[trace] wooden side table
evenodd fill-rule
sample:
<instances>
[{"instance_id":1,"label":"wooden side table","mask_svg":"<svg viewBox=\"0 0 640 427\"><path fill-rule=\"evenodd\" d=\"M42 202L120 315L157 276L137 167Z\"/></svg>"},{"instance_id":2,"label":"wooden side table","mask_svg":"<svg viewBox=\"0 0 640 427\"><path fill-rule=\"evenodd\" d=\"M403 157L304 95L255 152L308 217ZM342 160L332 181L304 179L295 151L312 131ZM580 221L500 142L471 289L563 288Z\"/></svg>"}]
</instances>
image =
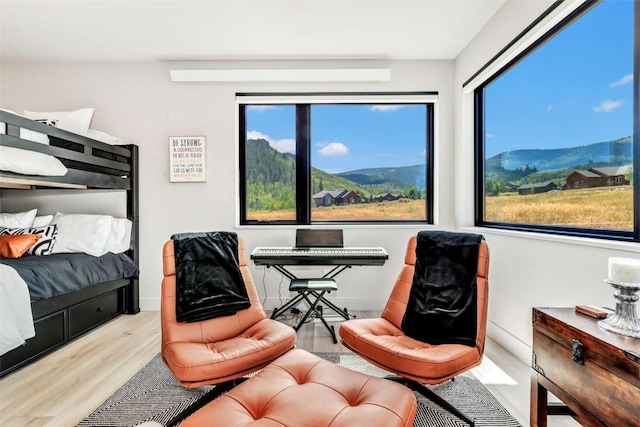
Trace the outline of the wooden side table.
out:
<instances>
[{"instance_id":1,"label":"wooden side table","mask_svg":"<svg viewBox=\"0 0 640 427\"><path fill-rule=\"evenodd\" d=\"M533 350L530 413L530 426L547 427L547 415L570 414L584 426L640 426L640 339L623 336L599 329L596 319L575 312L574 308L533 308ZM548 404L547 395L550 391L565 404L558 406Z\"/></svg>"}]
</instances>

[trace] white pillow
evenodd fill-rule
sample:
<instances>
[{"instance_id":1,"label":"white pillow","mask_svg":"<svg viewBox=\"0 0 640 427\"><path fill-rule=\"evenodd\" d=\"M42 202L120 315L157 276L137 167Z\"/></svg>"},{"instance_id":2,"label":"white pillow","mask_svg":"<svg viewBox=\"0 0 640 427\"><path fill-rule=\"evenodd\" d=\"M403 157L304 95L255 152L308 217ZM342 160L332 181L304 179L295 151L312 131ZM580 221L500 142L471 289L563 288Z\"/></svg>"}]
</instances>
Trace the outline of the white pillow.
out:
<instances>
[{"instance_id":1,"label":"white pillow","mask_svg":"<svg viewBox=\"0 0 640 427\"><path fill-rule=\"evenodd\" d=\"M20 128L20 139L28 140L42 144L49 145L49 138L45 134L24 128ZM0 134L6 134L6 123L0 121Z\"/></svg>"},{"instance_id":2,"label":"white pillow","mask_svg":"<svg viewBox=\"0 0 640 427\"><path fill-rule=\"evenodd\" d=\"M32 227L43 227L48 226L51 222L53 218L53 215L44 215L42 216L37 216L34 218Z\"/></svg>"},{"instance_id":3,"label":"white pillow","mask_svg":"<svg viewBox=\"0 0 640 427\"><path fill-rule=\"evenodd\" d=\"M52 253L70 253L83 252L95 256L102 256L108 252L107 246L111 230L112 217L107 215L69 214L58 213L53 217L52 224L58 224L58 233Z\"/></svg>"},{"instance_id":4,"label":"white pillow","mask_svg":"<svg viewBox=\"0 0 640 427\"><path fill-rule=\"evenodd\" d=\"M42 133L23 128L20 128L20 138L25 140L29 140L35 142L47 145L49 145L49 140L48 136Z\"/></svg>"},{"instance_id":5,"label":"white pillow","mask_svg":"<svg viewBox=\"0 0 640 427\"><path fill-rule=\"evenodd\" d=\"M31 129L20 128L20 138L23 139L44 144L49 146L49 138L45 134L35 131L29 130ZM0 134L6 134L6 123L0 121ZM24 117L10 110L0 108L1 111L5 111L19 116Z\"/></svg>"},{"instance_id":6,"label":"white pillow","mask_svg":"<svg viewBox=\"0 0 640 427\"><path fill-rule=\"evenodd\" d=\"M127 251L130 247L132 226L132 222L125 218L112 218L110 234L107 242L106 249L107 251L115 254Z\"/></svg>"},{"instance_id":7,"label":"white pillow","mask_svg":"<svg viewBox=\"0 0 640 427\"><path fill-rule=\"evenodd\" d=\"M34 220L37 214L37 209L33 209L25 212L13 213L0 213L0 227L13 228L27 228L33 226Z\"/></svg>"},{"instance_id":8,"label":"white pillow","mask_svg":"<svg viewBox=\"0 0 640 427\"><path fill-rule=\"evenodd\" d=\"M53 176L64 176L68 170L58 159L53 156L42 153L5 146L0 146L0 170L12 172L20 174L30 175Z\"/></svg>"},{"instance_id":9,"label":"white pillow","mask_svg":"<svg viewBox=\"0 0 640 427\"><path fill-rule=\"evenodd\" d=\"M101 131L93 129L89 129L86 136L89 138L112 145L119 145L124 144L124 140L120 138L113 136Z\"/></svg>"},{"instance_id":10,"label":"white pillow","mask_svg":"<svg viewBox=\"0 0 640 427\"><path fill-rule=\"evenodd\" d=\"M84 108L73 111L51 112L35 112L24 110L24 115L28 118L62 129L84 136L86 136L90 126L94 112L94 108Z\"/></svg>"}]
</instances>

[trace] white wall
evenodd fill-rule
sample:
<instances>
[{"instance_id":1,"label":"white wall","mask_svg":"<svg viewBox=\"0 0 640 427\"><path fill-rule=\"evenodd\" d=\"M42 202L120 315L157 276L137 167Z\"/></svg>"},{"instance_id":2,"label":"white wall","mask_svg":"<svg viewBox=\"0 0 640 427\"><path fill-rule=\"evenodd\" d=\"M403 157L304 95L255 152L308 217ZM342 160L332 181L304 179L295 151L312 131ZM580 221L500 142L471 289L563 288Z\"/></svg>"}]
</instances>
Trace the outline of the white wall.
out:
<instances>
[{"instance_id":1,"label":"white wall","mask_svg":"<svg viewBox=\"0 0 640 427\"><path fill-rule=\"evenodd\" d=\"M392 78L390 83L330 84L255 84L171 83L168 70L173 68L208 67L257 67L274 68L379 66L375 63L343 62L308 63L217 63L2 63L1 68L1 107L20 112L24 109L39 111L69 110L84 107L96 107L92 127L120 137L140 146L141 307L146 310L159 310L162 245L173 233L212 230L234 230L244 237L250 250L257 246L289 246L294 242L295 227L237 227L237 191L236 92L399 91L438 91L438 144L436 156L441 177L437 181L439 227L453 229L453 183L453 61L397 62L391 64ZM355 309L382 309L402 263L407 239L425 226L346 226L345 243L352 246L384 246L391 255L384 267L355 267L339 275L338 305ZM168 136L205 135L207 143L207 183L170 183L168 177ZM288 282L277 272L251 266L260 292L268 296L267 307L280 306L279 286L283 297L288 296ZM2 210L13 211L28 208L33 202L5 190L2 194ZM46 202L40 213L54 212L61 207ZM76 202L62 206L77 212L82 209ZM96 210L94 198L87 209Z\"/></svg>"},{"instance_id":2,"label":"white wall","mask_svg":"<svg viewBox=\"0 0 640 427\"><path fill-rule=\"evenodd\" d=\"M615 307L611 288L603 282L607 275L608 257L619 256L639 258L640 254L640 245L599 240L556 237L527 233L511 232L474 228L474 161L473 94L463 94L462 86L472 75L550 6L553 1L508 1L455 61L455 159L456 181L454 186L456 223L459 228L484 233L491 250L489 318L488 334L526 362L530 362L531 330L531 311L533 306L573 306L577 304L592 304L610 307Z\"/></svg>"},{"instance_id":3,"label":"white wall","mask_svg":"<svg viewBox=\"0 0 640 427\"><path fill-rule=\"evenodd\" d=\"M462 83L548 7L552 1L522 1L507 3L454 63L450 61L409 61L392 63L392 81L388 83L338 84L176 84L169 81L169 68L207 67L220 65L230 67L335 67L360 65L348 62L290 63L183 64L179 63L6 63L0 64L0 106L18 111L25 109L51 111L91 106L97 108L92 127L121 137L140 146L141 228L141 304L143 309L157 310L161 277L161 246L173 233L209 230L235 230L245 238L249 247L292 244L295 227L236 227L236 155L235 92L324 91L438 91L441 97L438 106L436 160L436 215L438 228L471 230L484 234L491 249L489 334L527 363L530 359L531 329L531 307L536 306L572 306L578 303L613 306L612 292L604 283L608 256L639 256L639 245L593 240L544 236L473 228L474 182L472 98L462 93ZM425 226L344 226L347 245L384 246L391 255L384 267L355 267L340 276L339 305L356 309L378 309L383 306L401 264L407 239ZM168 136L206 135L208 183L168 183ZM287 296L287 283L274 271L252 267L260 293L268 295L267 307L280 306L278 288L281 282L282 295ZM4 191L1 209L9 211L26 205L24 201L13 201Z\"/></svg>"}]
</instances>

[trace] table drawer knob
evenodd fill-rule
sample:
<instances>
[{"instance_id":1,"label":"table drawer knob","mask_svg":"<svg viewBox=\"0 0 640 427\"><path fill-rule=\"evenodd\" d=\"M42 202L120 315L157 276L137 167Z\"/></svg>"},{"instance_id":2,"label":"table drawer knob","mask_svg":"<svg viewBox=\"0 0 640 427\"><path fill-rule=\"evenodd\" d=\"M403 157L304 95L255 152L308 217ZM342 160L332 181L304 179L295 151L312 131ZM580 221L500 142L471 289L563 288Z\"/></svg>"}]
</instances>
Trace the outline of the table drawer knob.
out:
<instances>
[{"instance_id":1,"label":"table drawer knob","mask_svg":"<svg viewBox=\"0 0 640 427\"><path fill-rule=\"evenodd\" d=\"M580 365L584 365L584 347L582 343L577 340L573 339L575 340L572 340L572 345L573 351L572 358L574 362Z\"/></svg>"}]
</instances>

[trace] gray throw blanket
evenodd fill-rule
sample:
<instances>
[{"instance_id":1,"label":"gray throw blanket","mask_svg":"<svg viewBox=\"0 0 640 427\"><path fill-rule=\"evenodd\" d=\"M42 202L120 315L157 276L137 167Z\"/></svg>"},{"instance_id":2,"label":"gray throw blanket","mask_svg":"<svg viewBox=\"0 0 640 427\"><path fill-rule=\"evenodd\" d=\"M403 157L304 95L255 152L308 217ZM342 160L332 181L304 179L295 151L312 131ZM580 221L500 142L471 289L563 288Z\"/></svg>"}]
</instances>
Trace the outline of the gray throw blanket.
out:
<instances>
[{"instance_id":1,"label":"gray throw blanket","mask_svg":"<svg viewBox=\"0 0 640 427\"><path fill-rule=\"evenodd\" d=\"M475 346L477 331L477 275L479 247L483 236L475 234L438 231L422 231L417 234L416 259L414 275L407 307L402 322L402 328L406 335L415 339L432 344L453 343Z\"/></svg>"},{"instance_id":2,"label":"gray throw blanket","mask_svg":"<svg viewBox=\"0 0 640 427\"><path fill-rule=\"evenodd\" d=\"M244 282L239 268L238 257L238 241L236 233L224 232L205 232L203 233L185 233L173 235L176 272L176 316L178 322L195 322L235 314L237 311L251 307Z\"/></svg>"}]
</instances>

